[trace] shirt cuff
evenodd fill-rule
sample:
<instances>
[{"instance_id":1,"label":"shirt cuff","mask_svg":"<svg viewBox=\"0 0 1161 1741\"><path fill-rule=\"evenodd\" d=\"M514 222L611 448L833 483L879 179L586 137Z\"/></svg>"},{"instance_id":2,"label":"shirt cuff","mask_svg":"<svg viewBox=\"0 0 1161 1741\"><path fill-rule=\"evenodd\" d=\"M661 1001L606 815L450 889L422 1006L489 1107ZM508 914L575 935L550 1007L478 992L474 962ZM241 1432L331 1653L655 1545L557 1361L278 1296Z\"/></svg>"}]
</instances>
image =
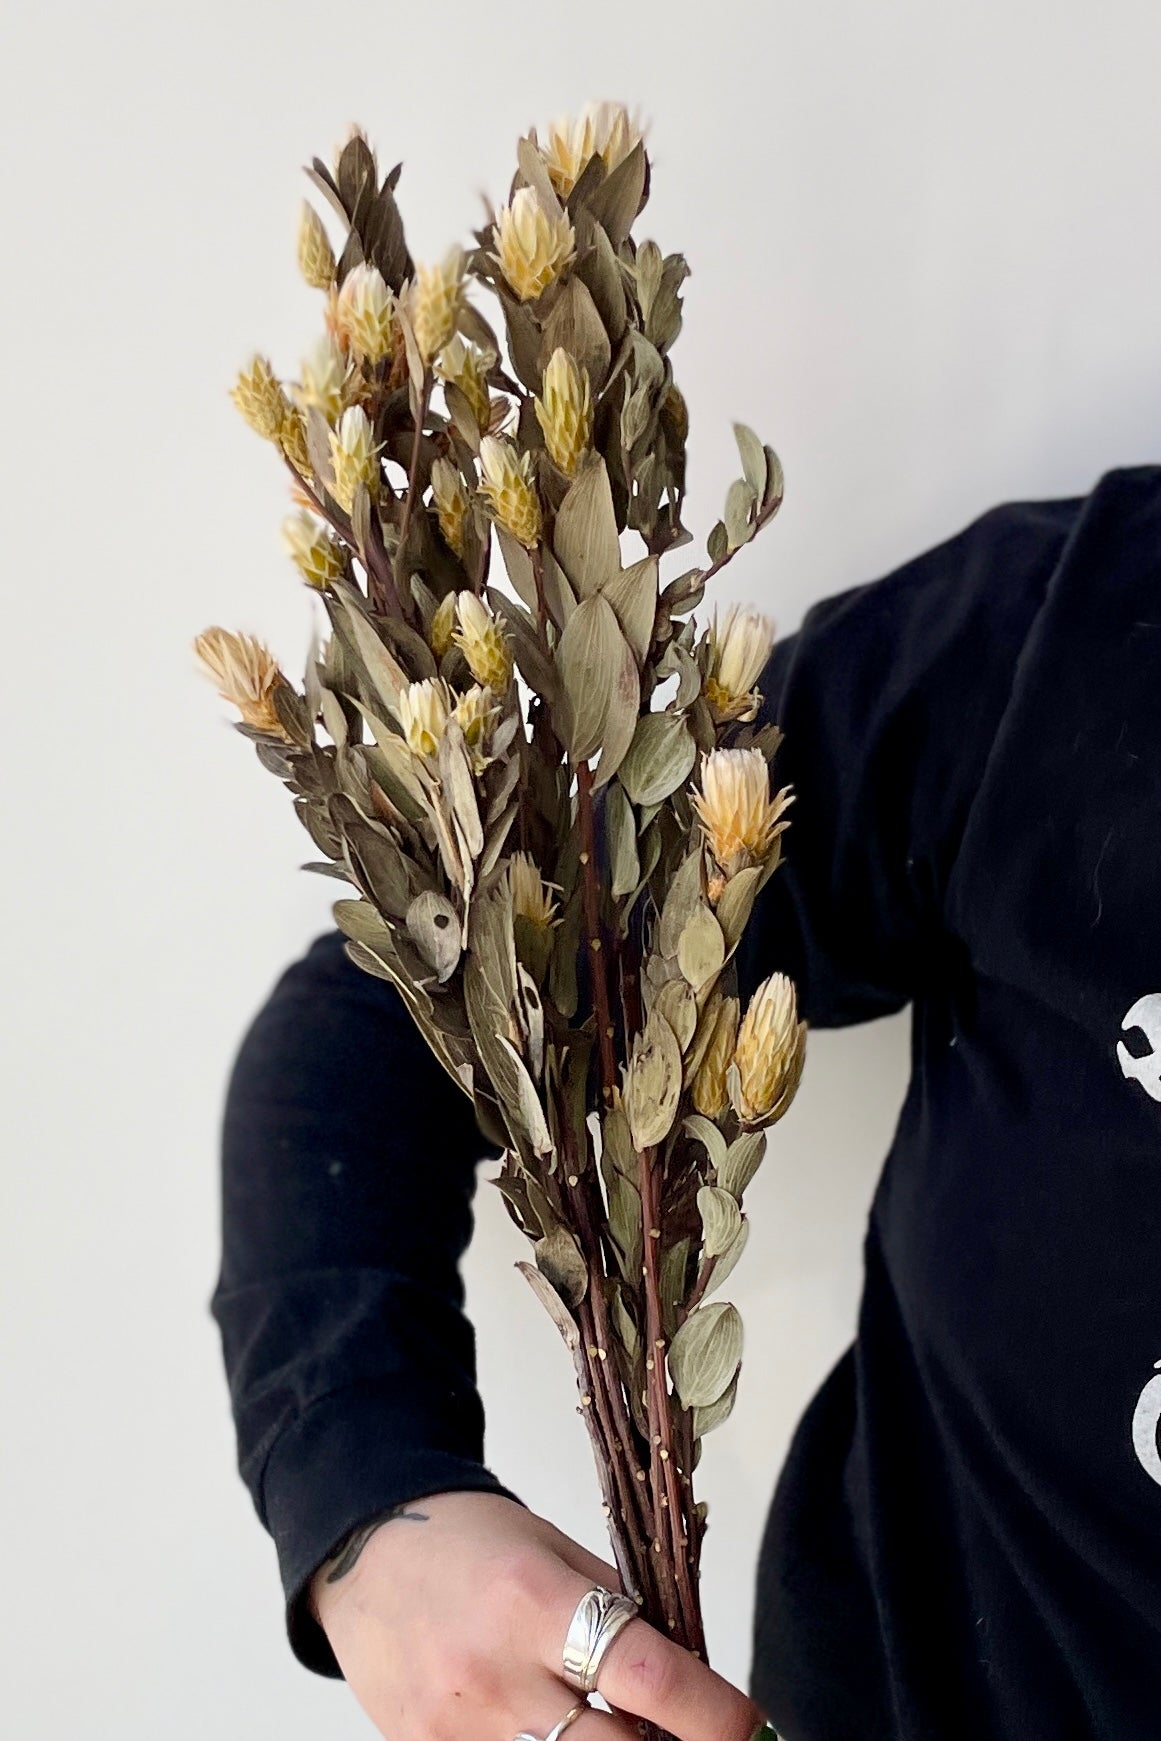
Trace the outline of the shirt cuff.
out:
<instances>
[{"instance_id":1,"label":"shirt cuff","mask_svg":"<svg viewBox=\"0 0 1161 1741\"><path fill-rule=\"evenodd\" d=\"M525 1504L472 1455L416 1442L414 1409L407 1408L405 1434L401 1436L404 1410L375 1386L351 1386L322 1397L280 1435L273 1445L262 1479L262 1505L275 1545L284 1594L287 1637L293 1654L308 1670L336 1680L344 1676L325 1633L309 1610L306 1591L311 1578L348 1532L390 1507L439 1492L457 1490L489 1491Z\"/></svg>"}]
</instances>

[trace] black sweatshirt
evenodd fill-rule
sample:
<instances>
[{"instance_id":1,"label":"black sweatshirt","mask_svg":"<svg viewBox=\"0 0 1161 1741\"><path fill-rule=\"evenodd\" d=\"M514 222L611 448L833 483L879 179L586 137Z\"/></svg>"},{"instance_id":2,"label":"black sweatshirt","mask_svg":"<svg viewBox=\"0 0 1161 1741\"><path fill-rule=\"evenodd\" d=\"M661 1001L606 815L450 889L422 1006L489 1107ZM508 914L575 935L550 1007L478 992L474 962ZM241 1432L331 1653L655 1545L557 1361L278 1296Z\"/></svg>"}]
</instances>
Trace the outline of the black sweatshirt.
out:
<instances>
[{"instance_id":1,"label":"black sweatshirt","mask_svg":"<svg viewBox=\"0 0 1161 1741\"><path fill-rule=\"evenodd\" d=\"M1161 921L1161 465L1109 471L1087 497L1002 505L901 569L820 602L773 652L762 711L786 729L774 776L796 788L784 863L764 889L738 966L744 994L776 967L792 973L811 1026L841 1027L913 1005L912 1080L869 1216L858 1335L806 1411L777 1484L759 1560L751 1690L789 1741L1156 1741L1161 1732ZM311 1670L338 1677L337 1661L301 1599L308 1577L349 1529L393 1503L452 1487L509 1492L483 1464L483 1422L459 1275L483 1138L390 986L357 970L330 932L285 970L244 1036L223 1117L223 1263L211 1307L221 1331L243 1477L277 1549L292 1649Z\"/></svg>"}]
</instances>

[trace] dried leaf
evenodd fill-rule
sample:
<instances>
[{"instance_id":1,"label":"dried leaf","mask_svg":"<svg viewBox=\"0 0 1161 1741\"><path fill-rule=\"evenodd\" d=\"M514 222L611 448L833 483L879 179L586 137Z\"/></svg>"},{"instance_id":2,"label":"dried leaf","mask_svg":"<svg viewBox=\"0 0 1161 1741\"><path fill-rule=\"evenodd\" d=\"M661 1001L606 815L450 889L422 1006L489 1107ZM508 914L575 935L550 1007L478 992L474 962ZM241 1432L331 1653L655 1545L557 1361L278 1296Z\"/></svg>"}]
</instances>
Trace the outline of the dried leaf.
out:
<instances>
[{"instance_id":1,"label":"dried leaf","mask_svg":"<svg viewBox=\"0 0 1161 1741\"><path fill-rule=\"evenodd\" d=\"M738 1382L738 1374L736 1373L729 1386L713 1404L694 1407L692 1421L694 1434L700 1438L724 1422L730 1416L736 1401Z\"/></svg>"},{"instance_id":2,"label":"dried leaf","mask_svg":"<svg viewBox=\"0 0 1161 1741\"><path fill-rule=\"evenodd\" d=\"M717 1183L739 1201L757 1171L765 1152L766 1136L763 1130L743 1132L729 1145L724 1156L717 1164Z\"/></svg>"},{"instance_id":3,"label":"dried leaf","mask_svg":"<svg viewBox=\"0 0 1161 1741\"><path fill-rule=\"evenodd\" d=\"M742 1321L735 1305L723 1302L714 1302L697 1308L683 1321L668 1350L669 1369L680 1400L685 1407L705 1407L718 1401L727 1389L739 1367L743 1345Z\"/></svg>"},{"instance_id":4,"label":"dried leaf","mask_svg":"<svg viewBox=\"0 0 1161 1741\"><path fill-rule=\"evenodd\" d=\"M527 1279L533 1290L550 1315L570 1351L579 1347L580 1338L577 1326L565 1307L563 1302L551 1284L534 1265L519 1259L515 1265Z\"/></svg>"},{"instance_id":5,"label":"dried leaf","mask_svg":"<svg viewBox=\"0 0 1161 1741\"><path fill-rule=\"evenodd\" d=\"M555 668L562 688L557 708L559 733L574 763L592 758L605 742L611 716L618 725L638 683L636 665L611 605L598 593L581 599L563 631L556 652Z\"/></svg>"},{"instance_id":6,"label":"dried leaf","mask_svg":"<svg viewBox=\"0 0 1161 1741\"><path fill-rule=\"evenodd\" d=\"M542 373L557 348L563 348L587 372L594 397L603 389L609 373L612 353L608 334L589 289L580 277L571 274L562 284L544 327L538 360Z\"/></svg>"},{"instance_id":7,"label":"dried leaf","mask_svg":"<svg viewBox=\"0 0 1161 1741\"><path fill-rule=\"evenodd\" d=\"M643 714L638 721L633 740L620 766L619 777L634 803L644 806L661 802L685 784L693 768L696 757L696 745L684 715L667 712Z\"/></svg>"},{"instance_id":8,"label":"dried leaf","mask_svg":"<svg viewBox=\"0 0 1161 1741\"><path fill-rule=\"evenodd\" d=\"M635 817L628 797L620 783L616 782L609 786L604 800L606 833L608 844L610 887L614 899L631 893L639 881L640 871Z\"/></svg>"},{"instance_id":9,"label":"dried leaf","mask_svg":"<svg viewBox=\"0 0 1161 1741\"><path fill-rule=\"evenodd\" d=\"M588 1286L587 1267L574 1237L566 1227L561 1225L535 1243L534 1252L537 1266L569 1308L577 1306L585 1296Z\"/></svg>"},{"instance_id":10,"label":"dried leaf","mask_svg":"<svg viewBox=\"0 0 1161 1741\"><path fill-rule=\"evenodd\" d=\"M410 904L406 916L407 931L426 962L436 970L438 980L442 984L455 972L461 953L459 916L449 899L435 889L422 891Z\"/></svg>"},{"instance_id":11,"label":"dried leaf","mask_svg":"<svg viewBox=\"0 0 1161 1741\"><path fill-rule=\"evenodd\" d=\"M650 1012L643 1031L635 1037L625 1083L623 1102L635 1148L639 1151L661 1142L672 1126L681 1093L682 1079L682 1054L676 1035L664 1017L655 1009Z\"/></svg>"},{"instance_id":12,"label":"dried leaf","mask_svg":"<svg viewBox=\"0 0 1161 1741\"><path fill-rule=\"evenodd\" d=\"M763 879L764 866L749 866L735 873L726 884L717 902L715 910L718 922L725 935L727 946L732 950L740 940L751 913L756 896Z\"/></svg>"},{"instance_id":13,"label":"dried leaf","mask_svg":"<svg viewBox=\"0 0 1161 1741\"><path fill-rule=\"evenodd\" d=\"M613 576L603 587L603 593L615 610L623 632L639 664L643 666L651 645L658 600L658 557L650 555Z\"/></svg>"},{"instance_id":14,"label":"dried leaf","mask_svg":"<svg viewBox=\"0 0 1161 1741\"><path fill-rule=\"evenodd\" d=\"M701 1114L692 1114L683 1119L683 1128L697 1140L701 1142L707 1153L711 1164L717 1171L720 1179L721 1168L727 1152L727 1145L724 1135L717 1125Z\"/></svg>"},{"instance_id":15,"label":"dried leaf","mask_svg":"<svg viewBox=\"0 0 1161 1741\"><path fill-rule=\"evenodd\" d=\"M554 553L580 600L593 594L620 573L620 546L610 484L604 460L598 453L590 452L585 457L557 513L553 534Z\"/></svg>"},{"instance_id":16,"label":"dried leaf","mask_svg":"<svg viewBox=\"0 0 1161 1741\"><path fill-rule=\"evenodd\" d=\"M733 429L743 467L745 480L756 498L761 501L765 494L768 470L766 454L762 444L752 429L740 422L734 422Z\"/></svg>"},{"instance_id":17,"label":"dried leaf","mask_svg":"<svg viewBox=\"0 0 1161 1741\"><path fill-rule=\"evenodd\" d=\"M702 1223L704 1252L707 1256L715 1258L724 1253L738 1236L743 1224L738 1203L728 1191L718 1186L704 1185L697 1192L697 1204Z\"/></svg>"},{"instance_id":18,"label":"dried leaf","mask_svg":"<svg viewBox=\"0 0 1161 1741\"><path fill-rule=\"evenodd\" d=\"M699 901L682 930L678 944L678 962L683 975L696 992L721 970L725 959L725 940L721 927L707 903Z\"/></svg>"}]
</instances>

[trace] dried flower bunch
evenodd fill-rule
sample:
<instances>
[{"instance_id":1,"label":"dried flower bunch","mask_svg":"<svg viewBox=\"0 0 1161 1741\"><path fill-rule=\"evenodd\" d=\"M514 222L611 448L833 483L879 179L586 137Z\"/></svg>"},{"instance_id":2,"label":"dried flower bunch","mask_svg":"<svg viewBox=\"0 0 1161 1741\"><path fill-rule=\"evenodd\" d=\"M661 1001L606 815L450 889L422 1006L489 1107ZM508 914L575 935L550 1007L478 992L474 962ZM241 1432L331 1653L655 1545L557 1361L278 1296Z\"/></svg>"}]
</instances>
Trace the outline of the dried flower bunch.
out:
<instances>
[{"instance_id":1,"label":"dried flower bunch","mask_svg":"<svg viewBox=\"0 0 1161 1741\"><path fill-rule=\"evenodd\" d=\"M755 723L773 626L737 605L700 633L692 615L708 583L779 509L783 477L775 452L735 424L742 469L708 538L708 560L660 584L660 560L691 539L682 522L687 414L669 356L681 326L685 259L631 233L647 200L650 166L640 129L620 105L604 104L520 142L508 204L434 266L412 262L395 196L399 166L382 180L365 134L354 128L330 170L317 158L308 173L344 227L337 258L319 214L305 204L297 237L300 271L324 296L325 332L287 384L257 355L232 389L237 408L289 467L295 511L283 528L288 553L325 607L330 638L313 646L301 692L255 638L210 628L194 645L266 767L284 781L321 858L309 866L354 886L333 910L357 965L389 980L504 1158L497 1183L535 1258L521 1266L572 1351L619 1571L653 1623L704 1655L697 1575L706 1515L691 1486L703 1436L731 1413L743 1353L736 1307L711 1296L737 1264L749 1231L742 1196L801 1078L806 1034L789 980L775 973L740 1010L734 956L758 893L778 865L791 789L770 786L779 728ZM498 304L505 346L468 293L487 290ZM623 533L639 535L641 554L623 555Z\"/></svg>"}]
</instances>

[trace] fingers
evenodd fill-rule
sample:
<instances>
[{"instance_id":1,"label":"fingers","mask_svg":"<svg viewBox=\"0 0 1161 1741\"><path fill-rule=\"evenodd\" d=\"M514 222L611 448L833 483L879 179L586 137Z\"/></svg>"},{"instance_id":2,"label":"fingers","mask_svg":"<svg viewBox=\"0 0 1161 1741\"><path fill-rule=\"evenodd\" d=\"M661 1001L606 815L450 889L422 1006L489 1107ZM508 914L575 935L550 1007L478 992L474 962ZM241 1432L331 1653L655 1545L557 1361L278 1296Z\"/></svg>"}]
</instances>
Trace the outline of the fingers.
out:
<instances>
[{"instance_id":1,"label":"fingers","mask_svg":"<svg viewBox=\"0 0 1161 1741\"><path fill-rule=\"evenodd\" d=\"M518 1730L542 1741L574 1705L585 1702L583 1694L575 1691L562 1680L546 1672L537 1678L530 1691L521 1689L521 1710L514 1714L511 1736L499 1735L495 1741L514 1741ZM591 1706L571 1723L560 1741L641 1741L634 1726Z\"/></svg>"}]
</instances>

